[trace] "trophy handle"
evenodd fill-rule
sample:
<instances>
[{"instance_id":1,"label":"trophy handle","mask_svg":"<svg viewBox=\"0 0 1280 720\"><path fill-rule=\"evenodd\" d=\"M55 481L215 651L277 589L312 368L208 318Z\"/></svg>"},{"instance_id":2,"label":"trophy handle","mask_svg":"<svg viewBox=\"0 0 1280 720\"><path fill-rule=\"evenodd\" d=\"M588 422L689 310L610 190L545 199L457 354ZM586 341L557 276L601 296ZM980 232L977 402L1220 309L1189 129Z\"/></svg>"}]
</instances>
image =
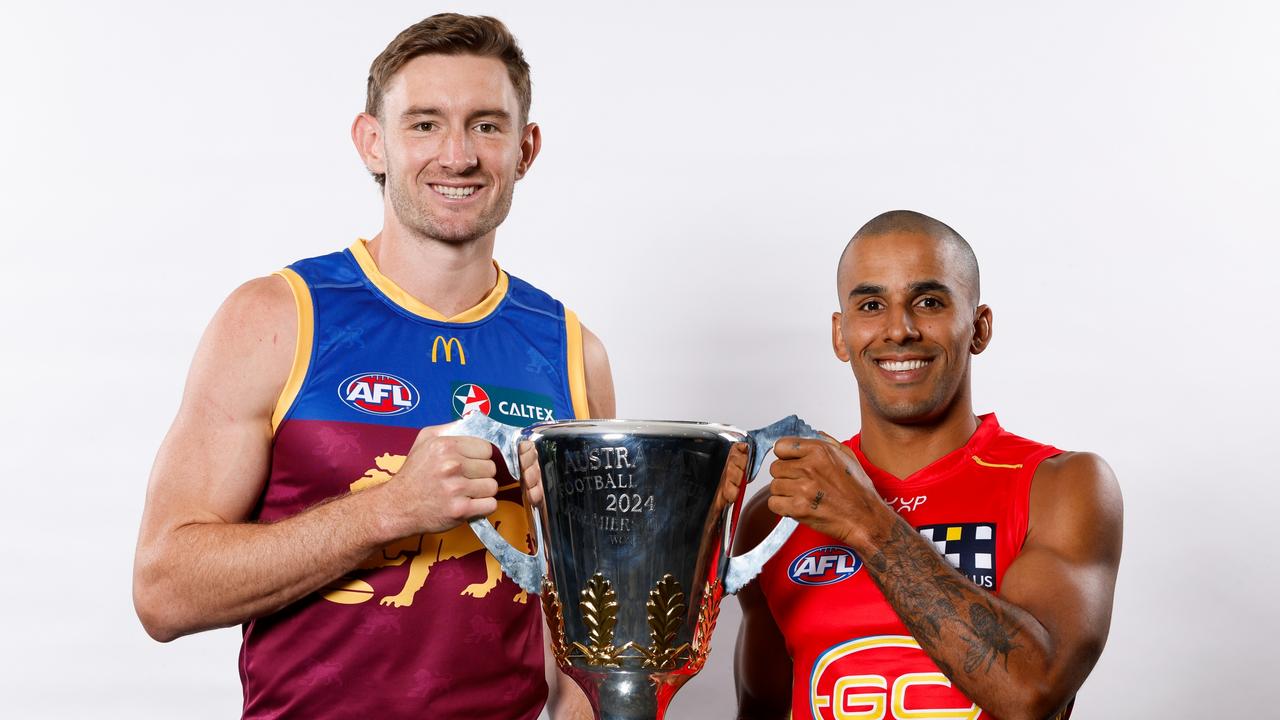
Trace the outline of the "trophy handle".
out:
<instances>
[{"instance_id":1,"label":"trophy handle","mask_svg":"<svg viewBox=\"0 0 1280 720\"><path fill-rule=\"evenodd\" d=\"M786 542L798 524L794 518L783 517L769 534L755 547L741 555L730 558L725 579L725 591L734 594L759 574L765 564ZM748 433L752 447L752 461L750 481L758 474L765 456L780 438L790 436L820 438L819 434L810 426L795 415L791 415L776 422Z\"/></svg>"},{"instance_id":2,"label":"trophy handle","mask_svg":"<svg viewBox=\"0 0 1280 720\"><path fill-rule=\"evenodd\" d=\"M525 553L512 546L496 529L487 518L479 517L469 521L470 526L485 547L499 562L504 572L523 590L536 595L541 588L542 568L538 556ZM443 436L470 436L485 440L497 447L511 475L520 483L521 479L518 444L522 430L499 422L479 412L472 412L439 434ZM541 524L538 520L538 514L534 512L534 524L538 551L544 546Z\"/></svg>"}]
</instances>

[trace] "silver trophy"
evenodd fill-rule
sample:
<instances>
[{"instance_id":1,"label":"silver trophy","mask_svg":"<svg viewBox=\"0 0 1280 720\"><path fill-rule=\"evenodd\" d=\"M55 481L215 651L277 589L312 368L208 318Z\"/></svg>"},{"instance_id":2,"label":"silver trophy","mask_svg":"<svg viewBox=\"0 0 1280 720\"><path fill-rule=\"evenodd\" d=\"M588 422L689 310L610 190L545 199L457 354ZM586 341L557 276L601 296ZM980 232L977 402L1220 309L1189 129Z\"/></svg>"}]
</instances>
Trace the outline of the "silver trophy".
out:
<instances>
[{"instance_id":1,"label":"silver trophy","mask_svg":"<svg viewBox=\"0 0 1280 720\"><path fill-rule=\"evenodd\" d=\"M551 647L560 668L581 686L602 720L651 720L662 717L676 691L705 665L723 594L736 592L759 573L763 565L786 541L797 522L785 517L757 547L736 558L730 555L746 485L757 473L765 455L781 436L819 436L795 415L750 433L721 424L665 421L590 420L543 423L521 430L497 422L480 413L471 413L445 434L481 437L497 445L514 477L519 477L518 440L531 439L537 450L546 499L533 516L537 555L529 555L511 546L486 519L473 520L470 525L507 574L525 591L540 595L551 636Z\"/></svg>"}]
</instances>

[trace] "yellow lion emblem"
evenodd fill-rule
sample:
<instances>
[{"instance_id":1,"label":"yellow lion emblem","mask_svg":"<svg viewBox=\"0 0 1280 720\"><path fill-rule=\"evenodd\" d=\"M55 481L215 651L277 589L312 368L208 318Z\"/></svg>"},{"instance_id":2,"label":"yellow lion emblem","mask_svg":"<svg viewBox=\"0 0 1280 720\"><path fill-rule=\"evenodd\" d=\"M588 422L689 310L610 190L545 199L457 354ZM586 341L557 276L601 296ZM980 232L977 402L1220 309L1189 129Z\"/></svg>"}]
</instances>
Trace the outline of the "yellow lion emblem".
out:
<instances>
[{"instance_id":1,"label":"yellow lion emblem","mask_svg":"<svg viewBox=\"0 0 1280 720\"><path fill-rule=\"evenodd\" d=\"M403 565L412 554L406 579L400 593L380 598L380 604L397 607L412 606L414 597L424 585L434 564L439 561L459 558L475 552L485 552L486 576L484 581L468 585L460 594L478 598L485 597L501 579L501 568L497 560L489 554L469 526L465 524L443 533L411 536L392 543L362 562L357 569L371 569ZM528 542L528 521L523 506L509 501L498 501L498 509L487 518L505 539L517 547L525 547ZM358 578L343 576L321 589L324 599L341 604L358 604L371 600L376 592L370 584ZM376 465L349 486L352 491L360 491L389 481L402 467L407 456L387 453L375 458ZM527 603L527 593L520 591L513 598L514 602ZM518 487L513 484L499 488L503 490Z\"/></svg>"}]
</instances>

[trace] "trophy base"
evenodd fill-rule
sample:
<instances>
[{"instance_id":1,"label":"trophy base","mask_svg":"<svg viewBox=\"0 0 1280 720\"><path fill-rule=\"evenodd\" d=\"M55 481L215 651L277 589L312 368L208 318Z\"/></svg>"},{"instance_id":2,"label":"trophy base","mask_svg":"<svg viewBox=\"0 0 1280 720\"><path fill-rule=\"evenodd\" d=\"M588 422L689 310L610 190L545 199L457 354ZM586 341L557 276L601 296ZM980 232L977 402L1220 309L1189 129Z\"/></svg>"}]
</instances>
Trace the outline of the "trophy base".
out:
<instances>
[{"instance_id":1,"label":"trophy base","mask_svg":"<svg viewBox=\"0 0 1280 720\"><path fill-rule=\"evenodd\" d=\"M611 669L607 672L594 672L581 668L574 668L566 673L583 689L596 713L597 720L661 720L676 691L691 678L691 674L656 672L649 670L633 670Z\"/></svg>"}]
</instances>

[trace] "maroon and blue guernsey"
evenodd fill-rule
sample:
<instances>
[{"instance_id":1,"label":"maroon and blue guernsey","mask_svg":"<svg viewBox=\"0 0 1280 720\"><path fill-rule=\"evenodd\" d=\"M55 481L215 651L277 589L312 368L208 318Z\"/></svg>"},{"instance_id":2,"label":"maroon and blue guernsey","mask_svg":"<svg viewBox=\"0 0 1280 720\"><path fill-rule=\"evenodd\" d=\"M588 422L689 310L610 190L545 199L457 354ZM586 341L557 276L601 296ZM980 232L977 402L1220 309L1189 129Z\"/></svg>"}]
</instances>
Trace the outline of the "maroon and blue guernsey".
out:
<instances>
[{"instance_id":1,"label":"maroon and blue guernsey","mask_svg":"<svg viewBox=\"0 0 1280 720\"><path fill-rule=\"evenodd\" d=\"M548 295L499 269L497 286L476 307L449 319L413 298L380 273L362 240L345 251L301 261L278 273L291 285L300 319L294 366L272 420L275 432L270 475L254 517L265 523L288 517L327 499L378 485L394 478L421 427L452 421L473 410L514 426L587 415L580 326L574 314ZM240 662L245 718L536 718L547 697L539 604L506 578L466 524L446 533L408 537L388 545L351 572L276 613L245 624ZM516 547L531 549L528 516L517 481L500 477L499 509L489 518Z\"/></svg>"}]
</instances>

